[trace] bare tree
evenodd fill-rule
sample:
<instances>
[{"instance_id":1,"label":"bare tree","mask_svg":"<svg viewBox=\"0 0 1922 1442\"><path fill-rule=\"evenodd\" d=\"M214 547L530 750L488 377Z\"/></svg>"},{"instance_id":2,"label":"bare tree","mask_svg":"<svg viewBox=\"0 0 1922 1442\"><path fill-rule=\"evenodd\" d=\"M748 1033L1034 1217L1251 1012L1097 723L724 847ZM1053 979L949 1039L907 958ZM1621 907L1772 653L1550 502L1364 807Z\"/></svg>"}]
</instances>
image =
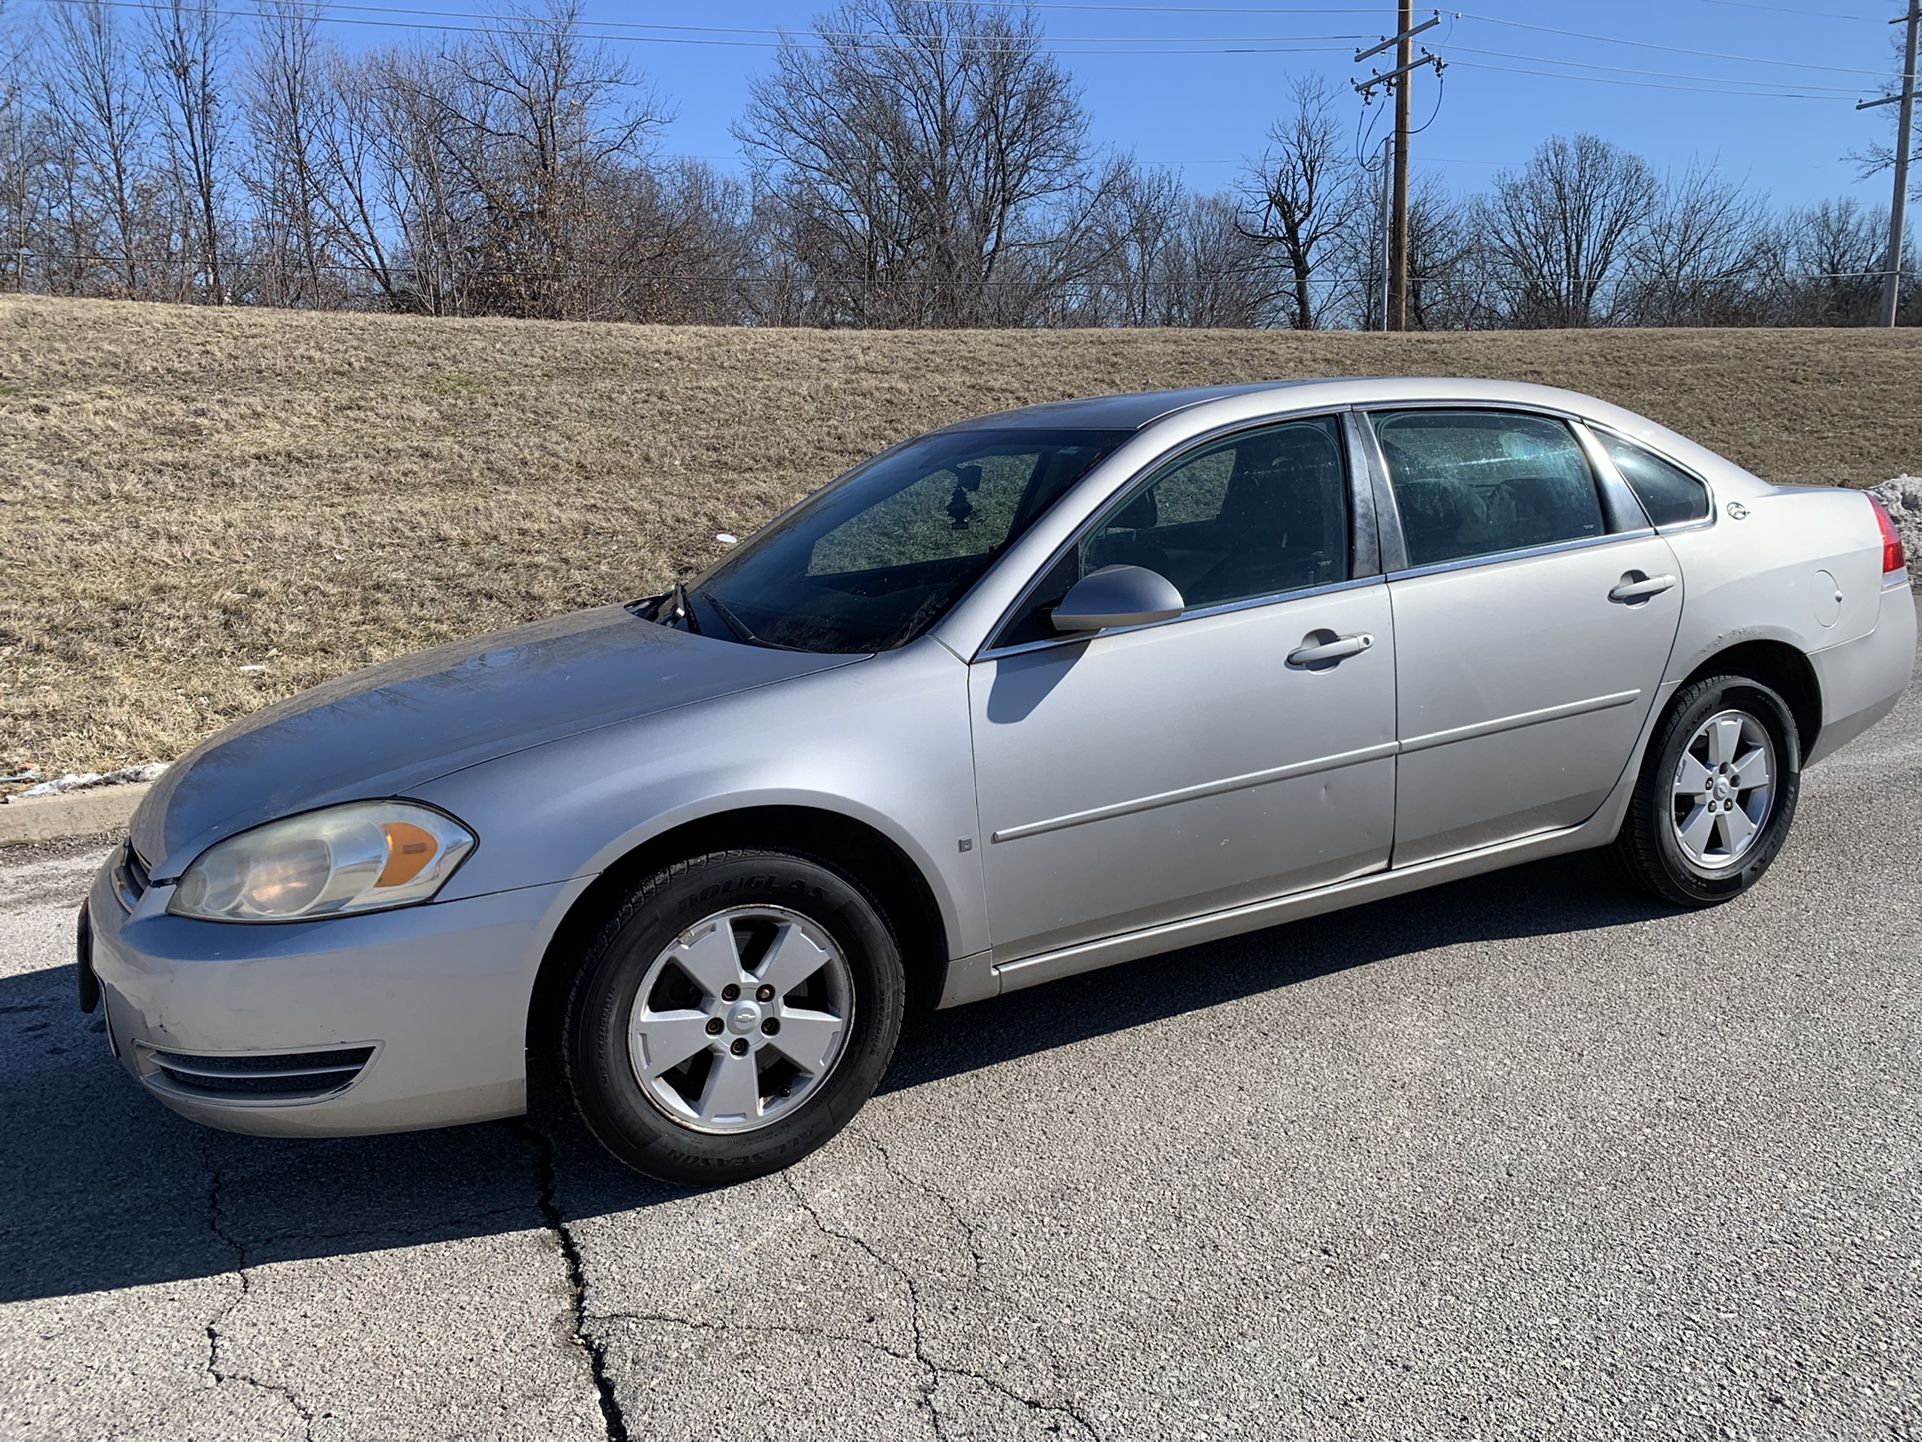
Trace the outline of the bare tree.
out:
<instances>
[{"instance_id":1,"label":"bare tree","mask_svg":"<svg viewBox=\"0 0 1922 1442\"><path fill-rule=\"evenodd\" d=\"M48 175L56 150L48 117L32 94L35 32L26 22L17 24L9 18L7 0L0 0L0 282L20 292L28 289L31 276L31 253L35 236L44 223Z\"/></svg>"},{"instance_id":2,"label":"bare tree","mask_svg":"<svg viewBox=\"0 0 1922 1442\"><path fill-rule=\"evenodd\" d=\"M1187 196L1173 244L1167 253L1163 268L1168 300L1165 324L1212 328L1255 328L1272 324L1278 295L1276 271L1271 258L1240 226L1240 206L1232 196L1215 194Z\"/></svg>"},{"instance_id":3,"label":"bare tree","mask_svg":"<svg viewBox=\"0 0 1922 1442\"><path fill-rule=\"evenodd\" d=\"M1412 182L1409 209L1408 289L1407 326L1416 330L1469 329L1486 324L1490 319L1486 268L1472 204L1454 197L1432 175L1420 175ZM1339 293L1346 322L1367 330L1381 325L1386 239L1382 202L1389 178L1383 166L1370 167L1355 189L1355 221L1338 239L1335 261L1344 277Z\"/></svg>"},{"instance_id":4,"label":"bare tree","mask_svg":"<svg viewBox=\"0 0 1922 1442\"><path fill-rule=\"evenodd\" d=\"M1628 244L1622 306L1625 317L1637 323L1662 326L1729 324L1739 319L1758 270L1763 242L1763 199L1720 177L1712 167L1693 163L1681 176L1668 178L1644 223Z\"/></svg>"},{"instance_id":5,"label":"bare tree","mask_svg":"<svg viewBox=\"0 0 1922 1442\"><path fill-rule=\"evenodd\" d=\"M1119 162L1093 227L1103 258L1092 276L1085 316L1088 323L1145 326L1170 324L1171 299L1167 284L1167 269L1178 241L1186 195L1177 174L1163 167L1137 167L1130 159Z\"/></svg>"},{"instance_id":6,"label":"bare tree","mask_svg":"<svg viewBox=\"0 0 1922 1442\"><path fill-rule=\"evenodd\" d=\"M1770 228L1763 250L1768 272L1765 282L1767 309L1764 318L1778 325L1866 325L1875 314L1885 256L1888 217L1887 208L1872 208L1847 195L1790 212ZM1922 308L1922 285L1909 278L1899 294L1898 319L1912 322ZM1902 271L1912 276L1916 268L1912 246L1902 256Z\"/></svg>"},{"instance_id":7,"label":"bare tree","mask_svg":"<svg viewBox=\"0 0 1922 1442\"><path fill-rule=\"evenodd\" d=\"M1608 294L1632 240L1654 210L1657 181L1647 164L1638 156L1594 135L1582 134L1571 140L1557 136L1543 143L1522 171L1499 173L1483 214L1510 324L1526 327L1586 326L1603 318Z\"/></svg>"},{"instance_id":8,"label":"bare tree","mask_svg":"<svg viewBox=\"0 0 1922 1442\"><path fill-rule=\"evenodd\" d=\"M438 111L442 145L452 174L472 196L478 233L469 237L473 290L487 308L525 315L580 316L591 311L596 189L610 171L638 163L651 136L671 117L621 58L583 36L581 0L554 0L542 11L522 10L445 59L460 83L423 93Z\"/></svg>"},{"instance_id":9,"label":"bare tree","mask_svg":"<svg viewBox=\"0 0 1922 1442\"><path fill-rule=\"evenodd\" d=\"M1083 288L1084 298L1069 317L1075 324L1169 327L1254 327L1272 318L1280 273L1260 242L1241 228L1239 206L1232 197L1194 194L1173 171L1122 162L1104 188L1106 196L1091 237L1100 255Z\"/></svg>"},{"instance_id":10,"label":"bare tree","mask_svg":"<svg viewBox=\"0 0 1922 1442\"><path fill-rule=\"evenodd\" d=\"M224 304L227 298L222 270L224 229L220 212L225 181L225 123L220 88L224 81L225 15L207 0L154 0L147 12L150 30L147 62L162 96L161 109L175 187L181 198L202 296L211 304Z\"/></svg>"},{"instance_id":11,"label":"bare tree","mask_svg":"<svg viewBox=\"0 0 1922 1442\"><path fill-rule=\"evenodd\" d=\"M1343 125L1336 119L1335 91L1323 77L1296 78L1291 87L1293 109L1270 129L1268 147L1242 187L1254 218L1247 233L1279 254L1288 273L1292 299L1288 318L1295 329L1315 329L1334 298L1318 295L1316 287L1331 278L1331 262L1342 239L1356 226L1361 174Z\"/></svg>"},{"instance_id":12,"label":"bare tree","mask_svg":"<svg viewBox=\"0 0 1922 1442\"><path fill-rule=\"evenodd\" d=\"M140 169L150 114L148 98L119 28L117 13L100 0L52 6L53 40L45 75L45 94L68 153L77 164L70 195L75 204L90 206L97 220L89 224L70 208L67 229L76 262L88 268L97 259L113 265L117 293L130 297L141 293ZM80 253L109 246L112 253L95 257Z\"/></svg>"},{"instance_id":13,"label":"bare tree","mask_svg":"<svg viewBox=\"0 0 1922 1442\"><path fill-rule=\"evenodd\" d=\"M327 240L322 185L320 132L331 109L326 89L326 57L317 38L319 11L313 0L264 0L242 87L243 111L251 147L242 178L252 204L255 236L255 266L261 273L267 304L315 306L338 289Z\"/></svg>"},{"instance_id":14,"label":"bare tree","mask_svg":"<svg viewBox=\"0 0 1922 1442\"><path fill-rule=\"evenodd\" d=\"M1100 198L1086 149L1087 120L1068 74L1041 49L1039 24L1027 8L988 8L965 0L849 0L819 20L813 41L784 43L772 74L756 80L736 134L757 165L760 183L809 289L809 317L820 323L949 326L1028 322L1092 262L1084 234Z\"/></svg>"},{"instance_id":15,"label":"bare tree","mask_svg":"<svg viewBox=\"0 0 1922 1442\"><path fill-rule=\"evenodd\" d=\"M465 247L461 236L468 219L442 134L442 119L453 107L453 77L431 56L415 50L396 50L335 67L333 81L336 109L321 138L326 178L322 193L338 240L391 308L436 314L457 313L463 308L460 271Z\"/></svg>"}]
</instances>

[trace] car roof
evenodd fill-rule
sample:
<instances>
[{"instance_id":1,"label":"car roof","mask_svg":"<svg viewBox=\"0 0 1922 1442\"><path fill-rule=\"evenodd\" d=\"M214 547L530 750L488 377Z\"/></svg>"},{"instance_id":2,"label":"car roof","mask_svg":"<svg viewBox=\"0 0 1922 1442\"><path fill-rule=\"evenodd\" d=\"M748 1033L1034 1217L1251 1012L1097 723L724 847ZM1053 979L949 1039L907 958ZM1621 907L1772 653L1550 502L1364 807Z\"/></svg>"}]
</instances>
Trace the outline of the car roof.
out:
<instances>
[{"instance_id":1,"label":"car roof","mask_svg":"<svg viewBox=\"0 0 1922 1442\"><path fill-rule=\"evenodd\" d=\"M1172 413L1212 401L1267 391L1281 392L1318 382L1288 381L1265 381L1241 384L1107 395L1032 405L962 421L946 429L961 430L1044 427L1049 428L1135 431Z\"/></svg>"},{"instance_id":2,"label":"car roof","mask_svg":"<svg viewBox=\"0 0 1922 1442\"><path fill-rule=\"evenodd\" d=\"M1563 410L1607 420L1647 421L1594 398L1566 390L1529 383L1480 378L1416 377L1350 377L1277 381L1110 395L1039 404L962 421L947 430L1031 428L1137 431L1182 412L1194 412L1220 403L1272 392L1276 411L1415 401L1453 400L1471 404L1511 404ZM1202 421L1202 416L1189 415L1190 422Z\"/></svg>"}]
</instances>

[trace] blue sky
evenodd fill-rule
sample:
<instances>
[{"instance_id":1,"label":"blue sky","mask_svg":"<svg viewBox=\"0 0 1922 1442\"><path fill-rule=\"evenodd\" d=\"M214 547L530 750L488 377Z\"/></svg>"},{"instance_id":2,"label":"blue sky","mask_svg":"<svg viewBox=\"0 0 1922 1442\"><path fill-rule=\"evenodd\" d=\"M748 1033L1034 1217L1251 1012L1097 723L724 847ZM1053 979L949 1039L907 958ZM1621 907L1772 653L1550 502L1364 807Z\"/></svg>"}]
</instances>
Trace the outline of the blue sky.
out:
<instances>
[{"instance_id":1,"label":"blue sky","mask_svg":"<svg viewBox=\"0 0 1922 1442\"><path fill-rule=\"evenodd\" d=\"M1887 110L1856 113L1854 101L1874 95L1899 59L1890 45L1901 0L1621 0L1601 4L1556 0L1479 0L1474 11L1443 11L1441 24L1420 38L1452 61L1440 89L1429 71L1416 77L1415 122L1433 119L1413 150L1417 170L1432 170L1453 189L1473 191L1551 134L1591 130L1641 153L1659 169L1681 169L1697 156L1789 205L1850 191L1876 203L1886 201L1887 178L1859 183L1845 152L1867 140L1887 138ZM1179 168L1198 189L1226 188L1284 106L1290 76L1315 70L1342 84L1364 72L1349 57L1392 22L1392 0L1158 0L1116 0L1109 6L1061 1L1039 8L1049 40L1082 86L1097 140ZM587 0L590 25L606 35L678 37L731 44L609 41L646 71L678 115L663 139L663 150L706 157L731 170L741 165L729 127L744 105L749 78L769 65L768 29L804 31L822 6L807 0ZM398 29L330 24L329 31L348 45L392 41ZM444 14L481 11L480 4L429 0ZM1244 53L1274 46L1325 47L1326 53ZM1350 113L1378 126L1388 118L1381 103L1363 116L1358 100ZM1629 46L1552 30L1645 42Z\"/></svg>"}]
</instances>

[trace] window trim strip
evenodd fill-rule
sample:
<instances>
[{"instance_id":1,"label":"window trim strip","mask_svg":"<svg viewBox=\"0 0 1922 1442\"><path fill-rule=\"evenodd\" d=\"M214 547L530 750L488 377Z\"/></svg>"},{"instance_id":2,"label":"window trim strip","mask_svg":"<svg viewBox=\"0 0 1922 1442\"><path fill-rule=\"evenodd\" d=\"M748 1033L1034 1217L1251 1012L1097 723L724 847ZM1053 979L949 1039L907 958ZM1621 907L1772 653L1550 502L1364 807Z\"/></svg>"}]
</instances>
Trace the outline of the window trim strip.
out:
<instances>
[{"instance_id":1,"label":"window trim strip","mask_svg":"<svg viewBox=\"0 0 1922 1442\"><path fill-rule=\"evenodd\" d=\"M1394 582L1492 565L1595 548L1635 540L1645 540L1658 535L1654 529L1646 526L1639 529L1480 555L1408 568L1390 573L1387 579Z\"/></svg>"}]
</instances>

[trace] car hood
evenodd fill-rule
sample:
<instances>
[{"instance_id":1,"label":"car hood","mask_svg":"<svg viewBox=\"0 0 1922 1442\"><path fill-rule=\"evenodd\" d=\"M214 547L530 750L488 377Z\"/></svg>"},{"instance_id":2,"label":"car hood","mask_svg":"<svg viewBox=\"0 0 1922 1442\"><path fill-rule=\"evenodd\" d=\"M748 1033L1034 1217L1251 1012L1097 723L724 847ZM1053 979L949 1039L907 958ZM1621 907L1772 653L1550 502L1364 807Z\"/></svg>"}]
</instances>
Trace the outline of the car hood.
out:
<instances>
[{"instance_id":1,"label":"car hood","mask_svg":"<svg viewBox=\"0 0 1922 1442\"><path fill-rule=\"evenodd\" d=\"M274 704L206 740L164 773L132 817L131 842L158 879L173 879L207 844L269 820L344 800L395 795L467 766L608 724L629 720L856 661L862 657L788 651L745 645L655 625L617 605L582 612L388 661Z\"/></svg>"}]
</instances>

